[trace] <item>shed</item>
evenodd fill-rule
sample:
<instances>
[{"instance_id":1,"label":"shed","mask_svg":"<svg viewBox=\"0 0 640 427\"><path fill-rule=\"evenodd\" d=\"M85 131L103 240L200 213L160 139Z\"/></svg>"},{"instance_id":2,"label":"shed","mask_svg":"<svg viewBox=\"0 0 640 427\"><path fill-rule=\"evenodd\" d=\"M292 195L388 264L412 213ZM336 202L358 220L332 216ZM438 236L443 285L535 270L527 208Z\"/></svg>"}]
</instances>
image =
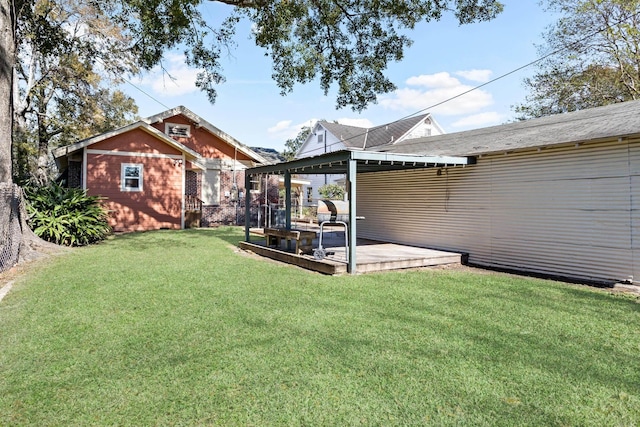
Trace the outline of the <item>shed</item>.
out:
<instances>
[{"instance_id":1,"label":"shed","mask_svg":"<svg viewBox=\"0 0 640 427\"><path fill-rule=\"evenodd\" d=\"M387 153L421 155L475 156L478 162L472 167L463 169L407 170L367 174L358 181L358 213L369 218L358 230L360 237L468 253L472 264L603 283L640 281L639 237L640 225L640 101L631 101L602 107L469 131L404 141L379 149Z\"/></svg>"}]
</instances>

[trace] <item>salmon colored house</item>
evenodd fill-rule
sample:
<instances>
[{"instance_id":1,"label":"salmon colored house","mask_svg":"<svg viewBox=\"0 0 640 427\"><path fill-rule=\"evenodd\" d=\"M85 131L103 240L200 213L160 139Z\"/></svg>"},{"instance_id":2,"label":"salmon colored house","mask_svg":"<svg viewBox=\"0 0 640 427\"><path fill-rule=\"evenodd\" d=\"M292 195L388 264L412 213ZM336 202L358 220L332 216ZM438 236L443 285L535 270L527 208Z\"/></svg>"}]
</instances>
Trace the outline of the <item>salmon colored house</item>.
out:
<instances>
[{"instance_id":1,"label":"salmon colored house","mask_svg":"<svg viewBox=\"0 0 640 427\"><path fill-rule=\"evenodd\" d=\"M180 106L121 128L56 149L53 154L66 186L86 189L88 194L104 197L106 206L110 213L110 224L115 231L137 231L166 228L179 229L194 226L206 226L218 223L235 223L236 217L244 218L244 213L238 216L238 195L244 191L244 169L267 163L265 158L184 107Z\"/></svg>"}]
</instances>

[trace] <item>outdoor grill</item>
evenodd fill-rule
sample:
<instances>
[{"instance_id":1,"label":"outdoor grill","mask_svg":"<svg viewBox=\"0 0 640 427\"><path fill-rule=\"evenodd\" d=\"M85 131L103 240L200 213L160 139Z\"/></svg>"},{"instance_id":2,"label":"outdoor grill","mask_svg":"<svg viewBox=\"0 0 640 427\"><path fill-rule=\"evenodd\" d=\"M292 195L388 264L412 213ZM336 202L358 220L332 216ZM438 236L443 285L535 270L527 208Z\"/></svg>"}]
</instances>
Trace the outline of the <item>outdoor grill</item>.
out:
<instances>
[{"instance_id":1,"label":"outdoor grill","mask_svg":"<svg viewBox=\"0 0 640 427\"><path fill-rule=\"evenodd\" d=\"M318 201L317 218L318 222L320 225L319 244L318 248L314 250L314 259L321 260L325 258L327 254L326 250L322 247L323 233L323 229L325 225L339 225L344 227L345 241L345 254L348 263L348 236L349 214L349 204L347 201L333 200L327 200L323 199ZM356 219L364 219L364 217L356 217Z\"/></svg>"},{"instance_id":2,"label":"outdoor grill","mask_svg":"<svg viewBox=\"0 0 640 427\"><path fill-rule=\"evenodd\" d=\"M348 202L340 200L319 200L318 202L317 217L318 223L331 222L329 223L341 222L349 223L349 207Z\"/></svg>"}]
</instances>

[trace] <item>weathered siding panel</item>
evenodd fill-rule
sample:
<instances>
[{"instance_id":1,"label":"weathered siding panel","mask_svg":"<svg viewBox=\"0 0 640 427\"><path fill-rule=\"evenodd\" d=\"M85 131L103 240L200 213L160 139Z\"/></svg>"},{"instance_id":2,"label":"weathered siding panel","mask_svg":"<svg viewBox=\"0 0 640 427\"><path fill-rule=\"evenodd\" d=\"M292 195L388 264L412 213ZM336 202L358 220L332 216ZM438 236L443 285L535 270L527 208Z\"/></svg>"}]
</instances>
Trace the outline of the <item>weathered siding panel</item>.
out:
<instances>
[{"instance_id":1,"label":"weathered siding panel","mask_svg":"<svg viewBox=\"0 0 640 427\"><path fill-rule=\"evenodd\" d=\"M181 166L175 164L173 159L167 158L156 158L102 154L87 154L87 186L89 194L107 198L105 204L110 212L110 225L117 231L136 231L165 228L179 229L181 225L182 209L182 173ZM121 191L121 167L123 163L143 164L143 191L137 192Z\"/></svg>"},{"instance_id":2,"label":"weathered siding panel","mask_svg":"<svg viewBox=\"0 0 640 427\"><path fill-rule=\"evenodd\" d=\"M626 280L635 273L638 248L638 211L632 204L638 205L638 185L632 185L640 170L640 142L614 142L578 145L561 148L479 157L477 165L442 170L439 176L435 170L423 170L358 175L358 214L367 218L358 224L358 236L368 238L457 251L468 252L471 263L593 280Z\"/></svg>"},{"instance_id":3,"label":"weathered siding panel","mask_svg":"<svg viewBox=\"0 0 640 427\"><path fill-rule=\"evenodd\" d=\"M629 163L630 177L629 181L630 193L630 201L631 207L630 218L632 231L631 232L632 250L634 277L635 281L640 281L640 189L640 140L636 140L634 144L629 144Z\"/></svg>"},{"instance_id":4,"label":"weathered siding panel","mask_svg":"<svg viewBox=\"0 0 640 427\"><path fill-rule=\"evenodd\" d=\"M101 150L119 152L135 152L151 154L183 155L179 150L158 139L154 136L140 129L132 129L134 130L104 140L91 145L89 149L96 150Z\"/></svg>"}]
</instances>

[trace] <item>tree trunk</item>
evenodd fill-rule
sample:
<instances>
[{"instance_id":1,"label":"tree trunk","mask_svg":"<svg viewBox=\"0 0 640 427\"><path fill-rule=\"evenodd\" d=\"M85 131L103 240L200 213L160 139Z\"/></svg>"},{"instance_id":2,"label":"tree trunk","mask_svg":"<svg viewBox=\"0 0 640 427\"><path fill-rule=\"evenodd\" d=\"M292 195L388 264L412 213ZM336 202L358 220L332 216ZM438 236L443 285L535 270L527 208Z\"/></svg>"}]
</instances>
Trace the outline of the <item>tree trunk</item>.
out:
<instances>
[{"instance_id":1,"label":"tree trunk","mask_svg":"<svg viewBox=\"0 0 640 427\"><path fill-rule=\"evenodd\" d=\"M12 183L12 148L13 114L13 84L15 60L15 20L14 9L19 0L0 0L0 271L4 271L20 261L34 259L45 253L61 250L58 246L44 241L37 237L28 226L24 198L22 191L18 186Z\"/></svg>"},{"instance_id":2,"label":"tree trunk","mask_svg":"<svg viewBox=\"0 0 640 427\"><path fill-rule=\"evenodd\" d=\"M35 172L35 178L39 185L46 185L49 181L48 177L49 163L49 135L47 131L46 119L44 114L38 114L37 123L38 146L37 159L37 168ZM46 112L46 103L44 110L42 113Z\"/></svg>"},{"instance_id":3,"label":"tree trunk","mask_svg":"<svg viewBox=\"0 0 640 427\"><path fill-rule=\"evenodd\" d=\"M0 238L0 272L7 270L19 262L37 259L43 256L57 253L68 249L45 241L36 236L27 224L27 214L22 189L15 184L7 183L0 183Z\"/></svg>"},{"instance_id":4,"label":"tree trunk","mask_svg":"<svg viewBox=\"0 0 640 427\"><path fill-rule=\"evenodd\" d=\"M13 112L13 70L15 62L15 25L14 4L13 0L0 0L0 183L10 183L12 179L12 134ZM0 222L6 220L6 218L0 218Z\"/></svg>"}]
</instances>

